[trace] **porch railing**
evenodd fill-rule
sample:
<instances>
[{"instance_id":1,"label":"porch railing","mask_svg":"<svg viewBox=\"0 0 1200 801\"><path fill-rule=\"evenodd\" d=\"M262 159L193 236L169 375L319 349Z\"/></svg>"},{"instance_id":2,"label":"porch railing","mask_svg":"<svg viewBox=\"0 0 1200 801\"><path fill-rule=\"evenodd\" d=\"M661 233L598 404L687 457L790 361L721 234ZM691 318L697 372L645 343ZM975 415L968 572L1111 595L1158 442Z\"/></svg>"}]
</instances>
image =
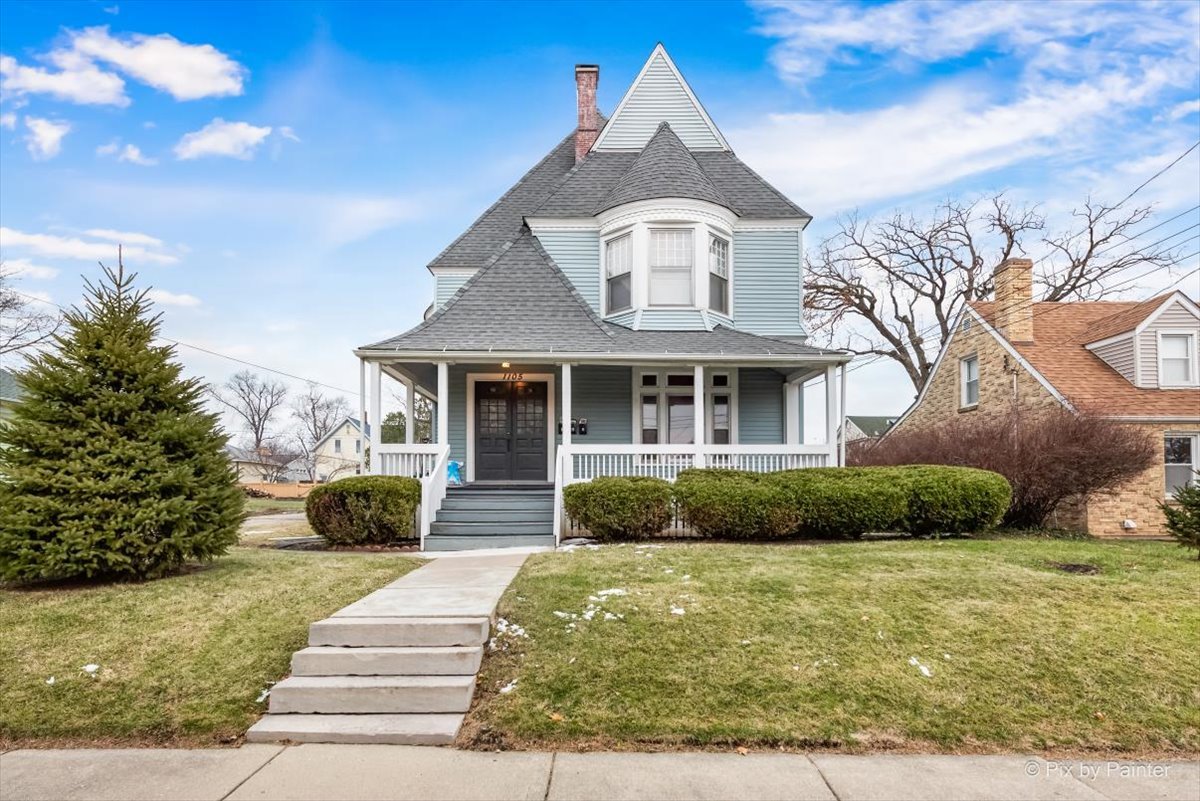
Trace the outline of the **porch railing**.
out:
<instances>
[{"instance_id":1,"label":"porch railing","mask_svg":"<svg viewBox=\"0 0 1200 801\"><path fill-rule=\"evenodd\" d=\"M422 478L419 527L420 537L420 548L424 552L424 543L430 531L434 517L446 496L448 465L450 458L450 445L439 445L440 450L435 456L431 470Z\"/></svg>"},{"instance_id":2,"label":"porch railing","mask_svg":"<svg viewBox=\"0 0 1200 801\"><path fill-rule=\"evenodd\" d=\"M423 478L431 474L445 446L436 444L384 444L379 446L378 461L372 455L372 473L382 475Z\"/></svg>"}]
</instances>

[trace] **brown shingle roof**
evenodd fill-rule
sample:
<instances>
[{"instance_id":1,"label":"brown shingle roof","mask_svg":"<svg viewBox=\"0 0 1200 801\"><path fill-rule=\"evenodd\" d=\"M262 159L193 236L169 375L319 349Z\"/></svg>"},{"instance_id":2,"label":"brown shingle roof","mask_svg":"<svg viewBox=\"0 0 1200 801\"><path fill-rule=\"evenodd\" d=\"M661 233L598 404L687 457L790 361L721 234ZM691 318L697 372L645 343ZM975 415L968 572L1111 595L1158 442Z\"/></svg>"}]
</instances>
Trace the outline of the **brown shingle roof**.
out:
<instances>
[{"instance_id":1,"label":"brown shingle roof","mask_svg":"<svg viewBox=\"0 0 1200 801\"><path fill-rule=\"evenodd\" d=\"M1034 341L1030 343L1008 343L1077 409L1115 417L1181 417L1200 418L1200 389L1141 389L1132 384L1083 345L1132 329L1158 307L1154 305L1147 311L1143 308L1156 301L1160 306L1166 295L1143 302L1070 302L1033 304ZM993 324L994 302L974 302L970 304L989 324ZM1125 327L1112 330L1118 323Z\"/></svg>"}]
</instances>

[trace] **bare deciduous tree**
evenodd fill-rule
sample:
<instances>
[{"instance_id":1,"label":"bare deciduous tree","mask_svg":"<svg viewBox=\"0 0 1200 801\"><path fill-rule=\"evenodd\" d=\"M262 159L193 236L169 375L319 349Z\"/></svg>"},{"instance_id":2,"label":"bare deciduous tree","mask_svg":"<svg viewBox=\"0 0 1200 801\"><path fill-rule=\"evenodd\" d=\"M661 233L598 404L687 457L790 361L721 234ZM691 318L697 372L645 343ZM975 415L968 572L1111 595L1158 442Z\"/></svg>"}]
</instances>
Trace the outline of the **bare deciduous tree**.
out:
<instances>
[{"instance_id":1,"label":"bare deciduous tree","mask_svg":"<svg viewBox=\"0 0 1200 801\"><path fill-rule=\"evenodd\" d=\"M317 444L349 414L349 404L341 395L332 397L325 396L315 384L309 384L304 393L293 401L292 409L297 425L295 436L300 464L314 482L317 477ZM351 467L351 463L347 460L347 470Z\"/></svg>"},{"instance_id":2,"label":"bare deciduous tree","mask_svg":"<svg viewBox=\"0 0 1200 801\"><path fill-rule=\"evenodd\" d=\"M209 393L217 401L232 411L242 419L250 436L254 450L261 453L267 445L272 420L285 404L287 389L283 383L263 379L249 370L236 373L221 387L209 387Z\"/></svg>"},{"instance_id":3,"label":"bare deciduous tree","mask_svg":"<svg viewBox=\"0 0 1200 801\"><path fill-rule=\"evenodd\" d=\"M14 271L5 268L0 262L0 355L17 352L23 349L36 345L50 338L58 329L60 322L60 315L39 310L26 301L25 297L13 287Z\"/></svg>"},{"instance_id":4,"label":"bare deciduous tree","mask_svg":"<svg viewBox=\"0 0 1200 801\"><path fill-rule=\"evenodd\" d=\"M1115 293L1111 279L1135 267L1172 267L1180 254L1166 245L1137 243L1135 230L1151 216L1150 207L1124 208L1095 203L1089 199L1072 214L1080 227L1075 233L1045 236L1046 220L1037 208L1013 206L1002 194L970 202L948 201L937 208L928 220L898 213L884 221L860 220L856 215L840 220L840 231L823 242L806 270L805 304L810 330L826 329L828 341L859 355L874 355L898 362L918 391L929 378L934 359L950 332L950 326L965 302L986 299L992 292L992 269L1004 259L1025 254L1035 246L1046 254L1036 263L1035 280L1042 301L1095 300ZM832 333L839 323L848 323L839 334Z\"/></svg>"}]
</instances>

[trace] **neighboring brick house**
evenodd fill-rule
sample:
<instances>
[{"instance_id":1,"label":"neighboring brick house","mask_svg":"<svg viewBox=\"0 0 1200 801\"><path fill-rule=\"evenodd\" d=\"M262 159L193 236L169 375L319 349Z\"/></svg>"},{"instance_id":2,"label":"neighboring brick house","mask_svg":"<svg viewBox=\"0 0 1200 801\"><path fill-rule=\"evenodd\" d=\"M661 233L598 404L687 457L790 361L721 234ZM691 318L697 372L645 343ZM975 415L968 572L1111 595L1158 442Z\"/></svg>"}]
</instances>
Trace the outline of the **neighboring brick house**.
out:
<instances>
[{"instance_id":1,"label":"neighboring brick house","mask_svg":"<svg viewBox=\"0 0 1200 801\"><path fill-rule=\"evenodd\" d=\"M889 433L910 432L973 414L1002 414L1014 407L1033 410L1064 406L1071 410L1098 414L1139 426L1156 439L1157 463L1115 494L1091 499L1073 523L1096 536L1163 536L1166 532L1158 503L1182 482L1193 480L1200 465L1200 308L1182 292L1166 293L1141 302L1032 302L1032 261L1010 258L995 269L996 302L970 302L958 317L923 390Z\"/></svg>"}]
</instances>

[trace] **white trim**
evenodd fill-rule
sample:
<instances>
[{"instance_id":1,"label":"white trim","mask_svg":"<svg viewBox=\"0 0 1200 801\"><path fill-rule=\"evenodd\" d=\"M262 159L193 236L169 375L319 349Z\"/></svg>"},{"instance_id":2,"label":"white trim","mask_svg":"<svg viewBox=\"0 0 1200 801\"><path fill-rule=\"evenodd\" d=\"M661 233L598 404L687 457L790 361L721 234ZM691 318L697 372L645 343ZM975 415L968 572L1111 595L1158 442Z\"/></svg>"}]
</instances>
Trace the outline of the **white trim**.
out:
<instances>
[{"instance_id":1,"label":"white trim","mask_svg":"<svg viewBox=\"0 0 1200 801\"><path fill-rule=\"evenodd\" d=\"M1133 331L1134 335L1140 335L1162 315L1172 305L1178 302L1182 307L1200 320L1200 307L1193 302L1182 291L1176 290L1173 294L1163 301L1158 308L1144 319Z\"/></svg>"},{"instance_id":2,"label":"white trim","mask_svg":"<svg viewBox=\"0 0 1200 801\"><path fill-rule=\"evenodd\" d=\"M436 277L441 276L470 276L475 274L479 268L450 267L444 266L429 266L430 273Z\"/></svg>"},{"instance_id":3,"label":"white trim","mask_svg":"<svg viewBox=\"0 0 1200 801\"><path fill-rule=\"evenodd\" d=\"M1185 329L1161 329L1156 331L1157 386L1164 389L1181 388L1189 388L1200 386L1200 377L1198 373L1200 369L1200 349L1197 344L1200 339L1195 330ZM1163 360L1162 343L1164 336L1185 336L1188 342L1187 352L1189 381L1181 383L1169 384L1163 382Z\"/></svg>"},{"instance_id":4,"label":"white trim","mask_svg":"<svg viewBox=\"0 0 1200 801\"><path fill-rule=\"evenodd\" d=\"M443 350L410 351L357 349L354 354L371 362L424 361L433 363L451 357L458 362L479 362L490 363L498 361L525 362L551 361L557 363L565 359L575 364L620 364L633 366L674 365L690 365L700 360L707 364L723 364L733 366L765 366L846 363L855 359L851 353L837 351L819 354L780 354L666 353L577 352L573 351L455 351ZM422 393L436 400L436 395L422 387Z\"/></svg>"},{"instance_id":5,"label":"white trim","mask_svg":"<svg viewBox=\"0 0 1200 801\"><path fill-rule=\"evenodd\" d=\"M475 481L475 382L480 381L505 381L505 373L475 373L467 372L466 377L466 470L468 483ZM552 480L555 472L554 461L557 446L555 390L555 373L524 373L521 380L530 383L543 382L547 384L547 481ZM522 372L516 369L512 372Z\"/></svg>"},{"instance_id":6,"label":"white trim","mask_svg":"<svg viewBox=\"0 0 1200 801\"><path fill-rule=\"evenodd\" d=\"M1200 469L1200 432L1194 431L1178 431L1168 430L1163 432L1164 445L1163 480L1164 498L1172 498L1172 493L1167 490L1166 481L1166 468L1168 464L1165 460L1165 438L1191 439L1191 459L1190 466L1193 474L1187 483L1194 486L1199 479L1195 475ZM1169 463L1173 466L1179 466L1185 463Z\"/></svg>"},{"instance_id":7,"label":"white trim","mask_svg":"<svg viewBox=\"0 0 1200 801\"><path fill-rule=\"evenodd\" d=\"M1103 348L1127 339L1132 339L1136 336L1133 331L1129 331L1094 342L1084 344L1084 348L1094 352L1096 349Z\"/></svg>"},{"instance_id":8,"label":"white trim","mask_svg":"<svg viewBox=\"0 0 1200 801\"><path fill-rule=\"evenodd\" d=\"M690 371L681 366L631 367L631 441L639 447L649 447L641 443L641 400L644 395L653 394L657 397L658 413L657 423L660 439L669 434L666 395L691 395L696 405L695 370L700 368L693 360ZM730 396L730 445L738 444L739 440L738 418L739 414L739 384L737 367L709 367L704 370L705 379L701 389L701 402L705 411L703 437L705 444L711 444L712 394L721 394ZM693 375L693 387L668 387L666 381L669 375ZM711 378L717 374L727 375L730 383L725 387L713 387ZM658 380L656 387L643 387L641 381L644 374L657 374ZM694 440L700 436L694 433Z\"/></svg>"},{"instance_id":9,"label":"white trim","mask_svg":"<svg viewBox=\"0 0 1200 801\"><path fill-rule=\"evenodd\" d=\"M730 146L703 107L661 43L657 43L653 50L592 146L589 152L604 150L603 142L643 80L655 58L660 55L683 89L692 104L721 146L720 150L731 151Z\"/></svg>"},{"instance_id":10,"label":"white trim","mask_svg":"<svg viewBox=\"0 0 1200 801\"><path fill-rule=\"evenodd\" d=\"M370 443L371 451L373 455L368 468L371 473L378 473L381 461L377 462L374 454L379 454L382 441L381 408L382 404L381 397L381 366L378 362L374 362L369 365L370 385L369 408L369 416L366 421L369 425L375 421L371 428Z\"/></svg>"},{"instance_id":11,"label":"white trim","mask_svg":"<svg viewBox=\"0 0 1200 801\"><path fill-rule=\"evenodd\" d=\"M977 408L979 403L981 373L978 352L974 351L968 355L959 358L959 411ZM970 361L974 362L976 375L975 380L975 398L972 402L967 398L968 391L967 387L968 383L967 368Z\"/></svg>"}]
</instances>

